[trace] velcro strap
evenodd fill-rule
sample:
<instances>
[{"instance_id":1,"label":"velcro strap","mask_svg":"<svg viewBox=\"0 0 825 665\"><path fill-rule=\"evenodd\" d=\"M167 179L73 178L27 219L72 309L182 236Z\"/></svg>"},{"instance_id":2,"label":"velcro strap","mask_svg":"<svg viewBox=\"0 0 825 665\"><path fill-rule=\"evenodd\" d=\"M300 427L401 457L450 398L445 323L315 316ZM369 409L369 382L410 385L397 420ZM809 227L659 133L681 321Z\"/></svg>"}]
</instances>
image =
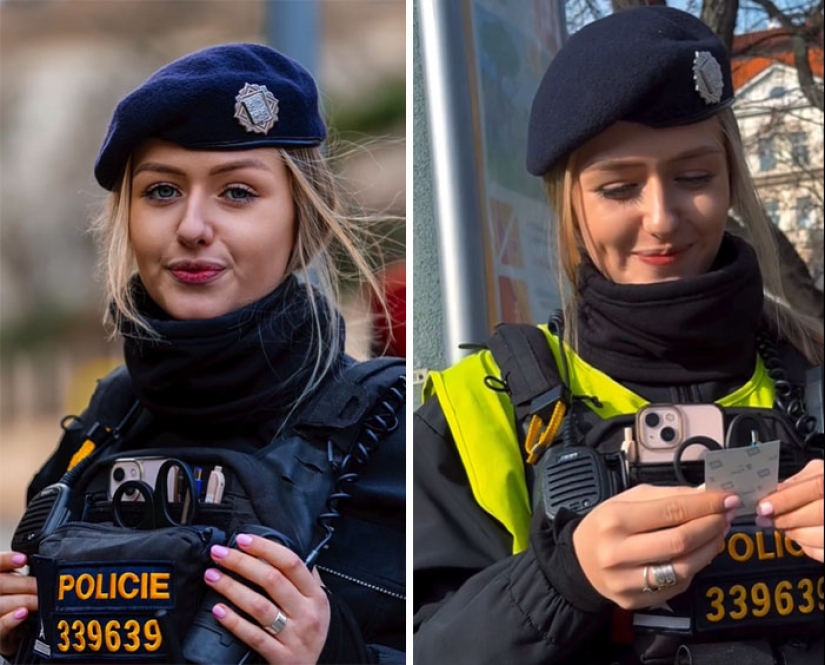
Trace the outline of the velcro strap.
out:
<instances>
[{"instance_id":1,"label":"velcro strap","mask_svg":"<svg viewBox=\"0 0 825 665\"><path fill-rule=\"evenodd\" d=\"M377 358L362 362L351 362L337 375L324 382L318 392L296 420L296 429L308 428L328 430L349 428L360 423L371 409L375 406L383 391L394 384L405 373L405 364L403 359L395 358Z\"/></svg>"},{"instance_id":2,"label":"velcro strap","mask_svg":"<svg viewBox=\"0 0 825 665\"><path fill-rule=\"evenodd\" d=\"M519 423L528 416L550 408L549 414L541 414L545 421L549 419L554 404L547 404L541 398L562 384L552 352L549 347L544 333L536 326L525 324L502 324L497 326L490 338L488 344L496 362L502 371L502 377L507 384Z\"/></svg>"}]
</instances>

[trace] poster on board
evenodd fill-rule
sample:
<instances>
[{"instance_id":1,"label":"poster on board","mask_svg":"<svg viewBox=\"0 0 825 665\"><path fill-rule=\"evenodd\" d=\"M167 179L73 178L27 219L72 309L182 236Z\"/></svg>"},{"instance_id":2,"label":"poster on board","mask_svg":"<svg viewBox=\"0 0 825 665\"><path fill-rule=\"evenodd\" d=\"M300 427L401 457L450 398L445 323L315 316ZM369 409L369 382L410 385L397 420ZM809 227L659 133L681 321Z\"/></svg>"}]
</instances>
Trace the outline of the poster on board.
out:
<instances>
[{"instance_id":1,"label":"poster on board","mask_svg":"<svg viewBox=\"0 0 825 665\"><path fill-rule=\"evenodd\" d=\"M545 322L560 303L556 277L556 262L551 253L548 223L550 212L545 200L541 180L528 174L524 163L527 128L532 99L542 75L553 56L561 48L565 35L563 3L558 0L534 0L516 3L506 0L466 0L464 17L471 25L467 28L471 84L476 110L476 155L478 159L488 298L487 309L491 326L502 321L532 323Z\"/></svg>"}]
</instances>

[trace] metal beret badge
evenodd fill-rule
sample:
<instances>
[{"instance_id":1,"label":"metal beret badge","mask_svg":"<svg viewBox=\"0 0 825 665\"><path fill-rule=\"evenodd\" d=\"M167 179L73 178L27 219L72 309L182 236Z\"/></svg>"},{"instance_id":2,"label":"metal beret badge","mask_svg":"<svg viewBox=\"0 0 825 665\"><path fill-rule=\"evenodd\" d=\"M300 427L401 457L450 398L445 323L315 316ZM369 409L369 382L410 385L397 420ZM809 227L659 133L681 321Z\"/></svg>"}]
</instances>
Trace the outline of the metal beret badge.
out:
<instances>
[{"instance_id":1,"label":"metal beret badge","mask_svg":"<svg viewBox=\"0 0 825 665\"><path fill-rule=\"evenodd\" d=\"M696 51L693 64L693 72L696 90L702 98L708 104L714 104L719 102L722 96L724 85L723 77L721 68L718 62L712 54L708 51Z\"/></svg>"},{"instance_id":2,"label":"metal beret badge","mask_svg":"<svg viewBox=\"0 0 825 665\"><path fill-rule=\"evenodd\" d=\"M252 132L266 134L278 120L278 101L269 91L265 85L258 85L246 83L236 97L235 113L234 117L238 119L243 128L248 132Z\"/></svg>"}]
</instances>

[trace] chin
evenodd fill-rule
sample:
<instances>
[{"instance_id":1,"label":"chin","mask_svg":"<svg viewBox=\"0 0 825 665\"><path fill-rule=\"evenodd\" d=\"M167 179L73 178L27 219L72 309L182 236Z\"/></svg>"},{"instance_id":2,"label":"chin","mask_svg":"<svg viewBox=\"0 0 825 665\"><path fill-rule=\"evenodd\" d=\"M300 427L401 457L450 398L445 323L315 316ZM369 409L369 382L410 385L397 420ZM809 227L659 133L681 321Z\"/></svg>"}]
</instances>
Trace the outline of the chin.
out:
<instances>
[{"instance_id":1,"label":"chin","mask_svg":"<svg viewBox=\"0 0 825 665\"><path fill-rule=\"evenodd\" d=\"M200 303L196 304L170 303L162 308L173 318L182 321L187 321L202 320L216 318L233 311L234 307L215 303L209 304Z\"/></svg>"}]
</instances>

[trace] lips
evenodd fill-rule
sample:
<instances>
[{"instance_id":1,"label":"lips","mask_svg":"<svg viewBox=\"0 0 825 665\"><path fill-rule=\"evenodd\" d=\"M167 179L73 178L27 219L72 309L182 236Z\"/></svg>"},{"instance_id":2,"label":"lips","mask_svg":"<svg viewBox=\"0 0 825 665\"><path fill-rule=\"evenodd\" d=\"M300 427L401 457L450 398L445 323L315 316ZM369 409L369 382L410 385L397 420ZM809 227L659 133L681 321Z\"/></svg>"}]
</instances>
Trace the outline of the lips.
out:
<instances>
[{"instance_id":1,"label":"lips","mask_svg":"<svg viewBox=\"0 0 825 665\"><path fill-rule=\"evenodd\" d=\"M205 261L177 261L168 265L167 268L178 281L188 284L205 284L214 281L224 272L225 268L223 265L217 263Z\"/></svg>"}]
</instances>

